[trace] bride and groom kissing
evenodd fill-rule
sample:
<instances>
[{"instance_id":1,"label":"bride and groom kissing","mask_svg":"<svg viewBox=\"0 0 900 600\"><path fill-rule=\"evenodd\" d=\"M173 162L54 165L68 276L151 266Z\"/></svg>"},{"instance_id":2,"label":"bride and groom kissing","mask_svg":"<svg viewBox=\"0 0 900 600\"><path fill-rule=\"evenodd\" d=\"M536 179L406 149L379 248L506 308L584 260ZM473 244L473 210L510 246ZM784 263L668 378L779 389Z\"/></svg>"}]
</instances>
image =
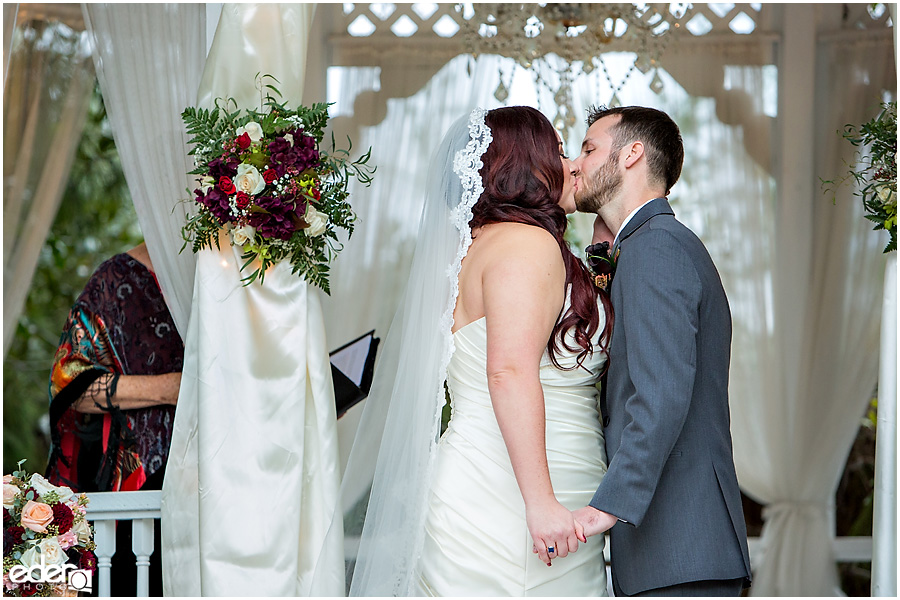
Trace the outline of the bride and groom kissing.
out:
<instances>
[{"instance_id":1,"label":"bride and groom kissing","mask_svg":"<svg viewBox=\"0 0 900 600\"><path fill-rule=\"evenodd\" d=\"M408 286L389 334L360 430L378 433L378 458L350 591L351 595L545 595L558 596L605 595L607 587L602 534L609 530L613 589L616 595L737 596L751 579L746 533L732 454L728 398L731 322L729 306L715 266L701 241L676 219L666 197L680 175L684 153L679 128L665 112L643 107L591 109L580 155L573 161L564 156L558 135L543 114L529 107L477 110L455 122L433 156L422 221ZM610 242L616 272L610 286L602 290L564 240L567 212L597 213L594 242ZM438 431L445 394L449 395L452 413L445 433ZM595 385L606 370L602 395Z\"/></svg>"}]
</instances>

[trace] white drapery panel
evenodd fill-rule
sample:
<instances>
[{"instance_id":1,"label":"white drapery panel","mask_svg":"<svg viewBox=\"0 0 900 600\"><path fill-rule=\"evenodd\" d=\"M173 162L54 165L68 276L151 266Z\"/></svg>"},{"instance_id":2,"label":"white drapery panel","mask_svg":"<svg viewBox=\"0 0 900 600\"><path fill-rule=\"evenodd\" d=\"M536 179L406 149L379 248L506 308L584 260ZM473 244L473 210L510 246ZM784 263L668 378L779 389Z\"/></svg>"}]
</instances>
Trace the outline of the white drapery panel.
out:
<instances>
[{"instance_id":1,"label":"white drapery panel","mask_svg":"<svg viewBox=\"0 0 900 600\"><path fill-rule=\"evenodd\" d=\"M94 72L90 59L90 47L84 32L76 32L61 23L33 21L12 32L9 79L4 88L3 232L3 352L6 356L28 293L40 253L57 212L82 131L93 86ZM6 26L7 12L4 5L4 21Z\"/></svg>"},{"instance_id":2,"label":"white drapery panel","mask_svg":"<svg viewBox=\"0 0 900 600\"><path fill-rule=\"evenodd\" d=\"M189 139L180 117L184 108L194 104L205 58L205 7L201 4L83 4L85 25L93 38L94 62L120 160L157 278L177 329L184 337L190 309L196 260L189 247L179 254L183 242L181 232L187 210L192 203L193 177L186 174L194 168L192 157L187 156Z\"/></svg>"},{"instance_id":3,"label":"white drapery panel","mask_svg":"<svg viewBox=\"0 0 900 600\"><path fill-rule=\"evenodd\" d=\"M219 247L199 251L189 329L185 338L185 364L172 437L172 446L162 495L164 584L166 595L203 595L332 596L344 593L344 569L341 527L327 531L340 504L335 407L319 291L293 273L285 260L269 269L264 281L242 286L242 248L231 246L228 234L220 231ZM306 43L315 6L307 4L225 4L198 90L198 106L210 109L217 98L234 97L240 109L261 109L261 92L257 87L256 74L275 76L284 101L292 108L300 103L303 94ZM266 494L279 516L257 517L259 498L248 489ZM239 533L234 535L222 528L222 522Z\"/></svg>"},{"instance_id":4,"label":"white drapery panel","mask_svg":"<svg viewBox=\"0 0 900 600\"><path fill-rule=\"evenodd\" d=\"M5 3L3 6L3 80L5 86L8 69L12 38L12 34L16 24L16 18L18 10L18 3Z\"/></svg>"},{"instance_id":5,"label":"white drapery panel","mask_svg":"<svg viewBox=\"0 0 900 600\"><path fill-rule=\"evenodd\" d=\"M738 475L743 490L765 505L762 540L763 560L756 570L751 594L759 596L822 596L840 594L832 550L835 492L850 448L877 377L878 336L884 257L880 254L887 238L873 232L849 186L838 190L836 204L822 193L805 219L811 229L812 263L808 265L810 289L771 291L772 281L792 281L779 259L803 248L769 247L779 226L773 207L763 203L743 225L742 237L757 253L750 268L759 275L747 281L747 303L736 304L731 294L735 325L735 339L731 381L733 434ZM895 77L890 48L867 44L851 46L844 42L819 46L815 118L816 140L811 140L817 176L827 179L843 176L855 150L836 133L847 123L861 123L877 114L882 89L894 89ZM795 297L807 297L800 340L787 340L784 320ZM788 356L787 349L800 342L800 356Z\"/></svg>"}]
</instances>

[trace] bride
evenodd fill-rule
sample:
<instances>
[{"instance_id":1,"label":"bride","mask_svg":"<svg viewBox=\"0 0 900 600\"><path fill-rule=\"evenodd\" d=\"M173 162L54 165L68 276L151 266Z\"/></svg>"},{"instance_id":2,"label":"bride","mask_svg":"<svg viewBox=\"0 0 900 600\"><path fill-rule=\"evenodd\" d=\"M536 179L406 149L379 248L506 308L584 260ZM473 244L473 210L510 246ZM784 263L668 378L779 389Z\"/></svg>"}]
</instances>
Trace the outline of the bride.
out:
<instances>
[{"instance_id":1,"label":"bride","mask_svg":"<svg viewBox=\"0 0 900 600\"><path fill-rule=\"evenodd\" d=\"M410 595L602 595L606 588L601 539L585 544L582 529L570 511L587 504L607 467L595 385L602 371L611 327L588 273L563 240L566 208L574 209L571 168L551 124L539 112L526 106L485 111L478 109L452 126L434 157L420 233L407 290L390 331L345 476L353 477L367 454L378 453L350 595L379 596ZM449 426L438 443L445 393L449 394L452 410Z\"/></svg>"}]
</instances>

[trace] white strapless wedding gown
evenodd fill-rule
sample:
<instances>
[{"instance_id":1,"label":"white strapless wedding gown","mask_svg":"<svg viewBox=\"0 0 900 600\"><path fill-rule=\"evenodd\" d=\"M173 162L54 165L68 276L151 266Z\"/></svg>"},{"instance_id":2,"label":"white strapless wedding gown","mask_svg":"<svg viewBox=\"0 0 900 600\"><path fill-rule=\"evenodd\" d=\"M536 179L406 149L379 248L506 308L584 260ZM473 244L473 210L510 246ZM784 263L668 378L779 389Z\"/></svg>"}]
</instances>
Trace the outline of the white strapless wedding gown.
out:
<instances>
[{"instance_id":1,"label":"white strapless wedding gown","mask_svg":"<svg viewBox=\"0 0 900 600\"><path fill-rule=\"evenodd\" d=\"M461 328L454 334L455 350L447 371L452 410L451 422L439 443L423 549L418 568L419 595L432 596L597 596L607 594L602 536L591 538L566 558L556 558L550 568L532 551L533 542L526 524L524 504L492 406L486 378L486 327L484 317ZM605 353L596 352L584 360L584 367L566 371L554 367L545 351L539 373L545 398L547 454L552 485L558 501L571 510L587 506L606 471L607 465L595 384L606 360ZM575 364L577 355L562 348L558 358L564 368Z\"/></svg>"}]
</instances>

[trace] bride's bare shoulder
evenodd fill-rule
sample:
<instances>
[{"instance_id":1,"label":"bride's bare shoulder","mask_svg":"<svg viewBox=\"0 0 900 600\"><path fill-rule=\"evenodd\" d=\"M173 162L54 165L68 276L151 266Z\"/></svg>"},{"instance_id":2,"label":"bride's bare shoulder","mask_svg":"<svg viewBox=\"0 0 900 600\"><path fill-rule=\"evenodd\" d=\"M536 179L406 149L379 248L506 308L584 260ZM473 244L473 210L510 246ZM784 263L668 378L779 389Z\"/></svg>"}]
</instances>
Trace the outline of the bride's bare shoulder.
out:
<instances>
[{"instance_id":1,"label":"bride's bare shoulder","mask_svg":"<svg viewBox=\"0 0 900 600\"><path fill-rule=\"evenodd\" d=\"M513 245L530 247L537 251L559 251L558 244L551 233L540 227L526 224L511 222L489 224L475 233L475 239L482 238L484 245L501 246Z\"/></svg>"}]
</instances>

